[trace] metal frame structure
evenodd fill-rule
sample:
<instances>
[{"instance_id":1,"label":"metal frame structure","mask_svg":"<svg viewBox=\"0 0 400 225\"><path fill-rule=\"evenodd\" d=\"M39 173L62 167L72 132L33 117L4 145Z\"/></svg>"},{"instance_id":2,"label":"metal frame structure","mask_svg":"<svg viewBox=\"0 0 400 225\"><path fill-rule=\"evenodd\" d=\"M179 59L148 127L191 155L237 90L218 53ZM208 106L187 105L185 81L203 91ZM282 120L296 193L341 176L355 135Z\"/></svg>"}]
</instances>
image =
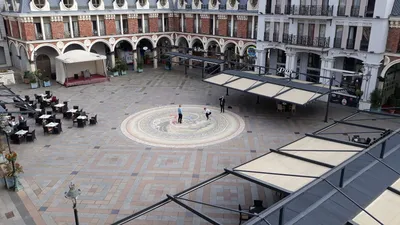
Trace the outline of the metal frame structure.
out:
<instances>
[{"instance_id":1,"label":"metal frame structure","mask_svg":"<svg viewBox=\"0 0 400 225\"><path fill-rule=\"evenodd\" d=\"M19 108L23 108L26 110L24 111L6 111L2 106L0 109L0 114L17 113L35 113L35 109L30 106L27 104L20 104L25 102L24 101L19 95L14 92L8 87L2 83L0 83L0 104L6 104L13 105ZM19 102L14 102L12 98L16 98Z\"/></svg>"},{"instance_id":2,"label":"metal frame structure","mask_svg":"<svg viewBox=\"0 0 400 225\"><path fill-rule=\"evenodd\" d=\"M400 165L396 169L386 161L400 149L400 129L393 130L365 125L356 124L346 121L357 121L354 118L360 115L379 116L369 120L385 119L388 117L400 120L400 116L368 111L357 111L357 112L340 120L335 121L331 124L306 136L310 136L325 139L325 137L320 136L326 131L340 124L345 124L350 126L359 127L366 129L374 129L381 133L381 137L368 146L355 144L354 146L362 147L362 150L348 150L332 149L327 152L348 152L355 153L348 159L336 166L331 165L307 158L294 156L291 152L326 152L321 150L281 149L297 141L290 143L276 150L271 148L271 152L279 154L309 163L327 167L329 171L320 176L312 176L301 174L288 174L271 171L247 171L234 169L253 161L270 153L265 154L245 163L231 169L226 168L225 172L181 192L175 195L167 195L167 198L132 215L118 221L112 224L124 224L137 218L170 202L174 202L212 224L221 224L203 213L189 206L181 201L186 201L238 213L247 213L243 211L236 210L183 198L183 196L222 178L230 174L274 190L284 194L286 197L259 214L253 215L253 218L246 223L250 225L255 224L294 224L302 219L329 199L339 195L343 196L346 199L355 207L346 214L346 220L351 221L351 215L354 214L355 208L359 212L364 212L379 224L383 224L381 221L365 209L366 203L360 203L345 189L353 182L371 169L375 168L376 165L381 165L393 172L397 176L391 176L387 182L400 178ZM246 175L242 172L248 172L266 174L274 176L302 177L314 179L294 193L283 188ZM300 210L293 215L293 210L291 215L284 212L290 207L292 202L301 198L312 189L317 187L322 183L327 183L332 189L326 193L317 201L313 201L311 205L304 210ZM352 172L350 178L346 169L354 170L351 164L367 155L372 161ZM351 144L338 139L330 138L329 140L341 144ZM380 184L385 186L384 188L390 190L390 185ZM346 133L335 132L335 134L341 135ZM375 191L374 196L380 195ZM273 223L272 220L277 221L277 223Z\"/></svg>"}]
</instances>

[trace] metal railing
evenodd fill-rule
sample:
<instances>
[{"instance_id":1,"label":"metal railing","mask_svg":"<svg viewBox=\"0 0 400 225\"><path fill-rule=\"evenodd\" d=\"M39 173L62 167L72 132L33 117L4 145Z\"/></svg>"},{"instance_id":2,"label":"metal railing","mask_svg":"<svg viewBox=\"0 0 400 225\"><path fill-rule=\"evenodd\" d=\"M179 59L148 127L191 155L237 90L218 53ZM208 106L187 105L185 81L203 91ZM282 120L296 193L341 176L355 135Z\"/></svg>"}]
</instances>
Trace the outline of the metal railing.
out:
<instances>
[{"instance_id":1,"label":"metal railing","mask_svg":"<svg viewBox=\"0 0 400 225\"><path fill-rule=\"evenodd\" d=\"M337 12L337 16L345 16L346 10L346 6L338 6Z\"/></svg>"},{"instance_id":2,"label":"metal railing","mask_svg":"<svg viewBox=\"0 0 400 225\"><path fill-rule=\"evenodd\" d=\"M351 9L350 16L353 17L359 17L360 11L360 6L352 6Z\"/></svg>"},{"instance_id":3,"label":"metal railing","mask_svg":"<svg viewBox=\"0 0 400 225\"><path fill-rule=\"evenodd\" d=\"M202 10L208 10L208 4L202 4L201 7Z\"/></svg>"},{"instance_id":4,"label":"metal railing","mask_svg":"<svg viewBox=\"0 0 400 225\"><path fill-rule=\"evenodd\" d=\"M219 6L219 10L226 10L226 4L220 4Z\"/></svg>"},{"instance_id":5,"label":"metal railing","mask_svg":"<svg viewBox=\"0 0 400 225\"><path fill-rule=\"evenodd\" d=\"M286 5L284 8L284 14L289 15L291 11L291 7L292 8L290 5Z\"/></svg>"},{"instance_id":6,"label":"metal railing","mask_svg":"<svg viewBox=\"0 0 400 225\"><path fill-rule=\"evenodd\" d=\"M341 48L342 44L342 38L334 38L334 48Z\"/></svg>"},{"instance_id":7,"label":"metal railing","mask_svg":"<svg viewBox=\"0 0 400 225\"><path fill-rule=\"evenodd\" d=\"M264 32L264 41L269 41L269 32Z\"/></svg>"},{"instance_id":8,"label":"metal railing","mask_svg":"<svg viewBox=\"0 0 400 225\"><path fill-rule=\"evenodd\" d=\"M243 11L247 11L247 5L241 4L238 6L238 10Z\"/></svg>"},{"instance_id":9,"label":"metal railing","mask_svg":"<svg viewBox=\"0 0 400 225\"><path fill-rule=\"evenodd\" d=\"M52 34L50 33L46 33L45 35L46 39L49 39L47 40L52 39Z\"/></svg>"},{"instance_id":10,"label":"metal railing","mask_svg":"<svg viewBox=\"0 0 400 225\"><path fill-rule=\"evenodd\" d=\"M43 34L41 33L36 33L36 40L43 40Z\"/></svg>"},{"instance_id":11,"label":"metal railing","mask_svg":"<svg viewBox=\"0 0 400 225\"><path fill-rule=\"evenodd\" d=\"M355 47L355 40L353 39L348 39L347 42L346 49L354 49Z\"/></svg>"},{"instance_id":12,"label":"metal railing","mask_svg":"<svg viewBox=\"0 0 400 225\"><path fill-rule=\"evenodd\" d=\"M273 33L273 42L279 42L279 33Z\"/></svg>"},{"instance_id":13,"label":"metal railing","mask_svg":"<svg viewBox=\"0 0 400 225\"><path fill-rule=\"evenodd\" d=\"M291 8L291 10L290 14L295 15L314 16L332 16L333 14L333 6L302 6L294 5Z\"/></svg>"},{"instance_id":14,"label":"metal railing","mask_svg":"<svg viewBox=\"0 0 400 225\"><path fill-rule=\"evenodd\" d=\"M272 13L272 9L270 5L266 5L265 9L265 13L267 14L271 14Z\"/></svg>"},{"instance_id":15,"label":"metal railing","mask_svg":"<svg viewBox=\"0 0 400 225\"><path fill-rule=\"evenodd\" d=\"M365 9L365 17L369 17L367 18L373 17L374 12L375 8L369 9L368 10L368 6L366 6Z\"/></svg>"},{"instance_id":16,"label":"metal railing","mask_svg":"<svg viewBox=\"0 0 400 225\"><path fill-rule=\"evenodd\" d=\"M289 42L290 35L286 33L284 33L283 36L282 42L286 44L290 43Z\"/></svg>"},{"instance_id":17,"label":"metal railing","mask_svg":"<svg viewBox=\"0 0 400 225\"><path fill-rule=\"evenodd\" d=\"M369 45L369 40L361 40L360 46L360 50L363 51L368 51Z\"/></svg>"},{"instance_id":18,"label":"metal railing","mask_svg":"<svg viewBox=\"0 0 400 225\"><path fill-rule=\"evenodd\" d=\"M281 5L277 5L276 4L274 13L277 14L281 14Z\"/></svg>"},{"instance_id":19,"label":"metal railing","mask_svg":"<svg viewBox=\"0 0 400 225\"><path fill-rule=\"evenodd\" d=\"M297 45L307 46L312 47L316 47L329 48L329 42L330 38L322 37L313 37L302 35L303 36L294 35L290 35L289 37L288 44Z\"/></svg>"}]
</instances>

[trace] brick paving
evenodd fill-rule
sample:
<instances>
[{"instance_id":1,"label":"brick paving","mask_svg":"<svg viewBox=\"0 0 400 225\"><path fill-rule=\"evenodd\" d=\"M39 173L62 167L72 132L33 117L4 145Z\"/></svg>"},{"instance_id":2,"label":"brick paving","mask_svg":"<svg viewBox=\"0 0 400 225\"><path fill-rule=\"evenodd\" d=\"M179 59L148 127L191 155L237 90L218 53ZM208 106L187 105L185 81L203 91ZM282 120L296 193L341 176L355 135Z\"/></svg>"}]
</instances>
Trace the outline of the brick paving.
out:
<instances>
[{"instance_id":1,"label":"brick paving","mask_svg":"<svg viewBox=\"0 0 400 225\"><path fill-rule=\"evenodd\" d=\"M231 111L245 119L245 131L230 141L208 146L175 149L143 145L135 142L123 135L120 128L122 121L134 113L154 107L173 104L186 104L218 106L218 98L227 91L223 88L203 83L198 73L192 70L190 75L185 75L179 69L171 71L165 71L161 69L147 69L141 74L133 73L126 76L112 78L111 82L67 88L54 84L51 88L32 90L25 84L14 85L12 89L23 96L42 93L49 89L62 101L69 101L69 106L78 105L93 116L97 113L99 123L95 126L88 126L82 129L72 126L72 121L63 120L63 134L44 136L41 126L36 126L31 118L28 123L32 129L36 129L37 139L34 143L13 145L11 149L19 153L19 162L25 167L25 173L20 177L24 190L15 194L0 189L0 224L74 224L72 205L64 196L70 182L74 182L82 191L78 204L79 216L81 224L109 224L162 199L168 194L174 194L221 172L265 153L271 148L276 148L326 125L323 121L325 105L319 102L305 107L298 107L298 112L294 115L276 112L274 101L261 98L261 104L256 104L256 96L231 90L226 99L227 106L232 106ZM244 209L249 207L255 199L263 199L266 206L272 204L271 194L267 189L236 177L228 176L188 195L187 198L237 209L239 202ZM136 224L208 224L174 203L170 203L130 223ZM189 203L187 204L225 224L237 224L239 215ZM330 118L342 118L354 110L333 105ZM14 217L7 219L6 213L13 212Z\"/></svg>"}]
</instances>

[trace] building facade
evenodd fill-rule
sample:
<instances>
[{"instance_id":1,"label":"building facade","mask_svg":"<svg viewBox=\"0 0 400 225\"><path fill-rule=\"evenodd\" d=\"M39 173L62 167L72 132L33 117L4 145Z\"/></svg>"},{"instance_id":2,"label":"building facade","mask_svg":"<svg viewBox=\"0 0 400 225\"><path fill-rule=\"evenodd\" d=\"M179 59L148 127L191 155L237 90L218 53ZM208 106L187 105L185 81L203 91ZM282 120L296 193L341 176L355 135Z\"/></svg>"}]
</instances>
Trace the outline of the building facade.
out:
<instances>
[{"instance_id":1,"label":"building facade","mask_svg":"<svg viewBox=\"0 0 400 225\"><path fill-rule=\"evenodd\" d=\"M9 67L11 66L11 63L9 51L7 40L6 30L5 29L5 25L3 21L3 18L0 14L0 68ZM4 1L2 0L0 0L0 5L4 5Z\"/></svg>"},{"instance_id":2,"label":"building facade","mask_svg":"<svg viewBox=\"0 0 400 225\"><path fill-rule=\"evenodd\" d=\"M246 59L246 48L254 46L257 34L257 16L258 4L257 0L241 1L230 0L226 1L211 0L207 2L198 0L188 1L181 0L177 1L161 0L156 1L148 0L117 0L113 1L105 0L63 0L57 1L43 0L23 1L9 0L5 3L4 19L13 65L23 71L40 69L44 73L55 74L54 58L70 50L80 49L106 55L109 67L114 67L116 58L125 60L128 64L134 62L138 58L143 57L156 68L158 60L151 60L156 56L161 54L165 51L178 51L203 56L225 58L240 61Z\"/></svg>"},{"instance_id":3,"label":"building facade","mask_svg":"<svg viewBox=\"0 0 400 225\"><path fill-rule=\"evenodd\" d=\"M265 0L260 0L259 7L259 29L257 39L257 64L268 67L271 74L275 68L284 67L288 71L296 72L295 78L312 82L320 82L329 86L329 80L317 76L335 77L333 85L346 87L353 95L358 88L364 92L361 98L360 108L369 108L370 93L375 89L382 66L386 48L386 43L389 26L388 20L395 0ZM358 74L363 76L354 76Z\"/></svg>"}]
</instances>

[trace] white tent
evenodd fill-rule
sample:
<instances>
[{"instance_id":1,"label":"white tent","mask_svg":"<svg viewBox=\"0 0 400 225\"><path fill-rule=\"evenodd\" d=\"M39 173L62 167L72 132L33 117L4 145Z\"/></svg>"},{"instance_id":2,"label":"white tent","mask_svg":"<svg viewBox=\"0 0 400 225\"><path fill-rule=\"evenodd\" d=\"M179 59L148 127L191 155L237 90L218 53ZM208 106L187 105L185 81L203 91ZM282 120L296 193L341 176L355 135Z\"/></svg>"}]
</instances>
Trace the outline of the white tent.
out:
<instances>
[{"instance_id":1,"label":"white tent","mask_svg":"<svg viewBox=\"0 0 400 225\"><path fill-rule=\"evenodd\" d=\"M106 62L106 56L101 55L89 52L82 50L73 50L67 52L60 56L56 57L56 72L57 76L56 81L63 85L68 77L74 77L74 74L78 74L81 75L81 72L88 70L90 74L107 75Z\"/></svg>"}]
</instances>

